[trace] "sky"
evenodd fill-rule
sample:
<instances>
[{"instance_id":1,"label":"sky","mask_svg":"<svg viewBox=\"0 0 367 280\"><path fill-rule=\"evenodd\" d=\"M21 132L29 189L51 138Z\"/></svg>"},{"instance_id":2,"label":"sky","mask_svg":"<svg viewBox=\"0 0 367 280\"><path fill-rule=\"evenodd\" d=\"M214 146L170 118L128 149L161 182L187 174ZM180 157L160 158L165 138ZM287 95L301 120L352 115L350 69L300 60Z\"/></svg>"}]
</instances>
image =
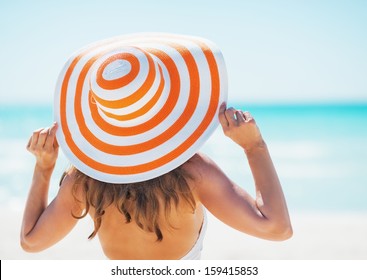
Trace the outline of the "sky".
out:
<instances>
[{"instance_id":1,"label":"sky","mask_svg":"<svg viewBox=\"0 0 367 280\"><path fill-rule=\"evenodd\" d=\"M136 0L40 1L0 0L0 103L39 103L52 104L54 88L58 75L69 56L76 50L92 42L114 36L138 32L166 32L199 36L209 39L217 44L223 52L227 67L229 83L229 102L268 103L367 102L367 1L345 0L274 1L246 0L219 1L215 0L166 0Z\"/></svg>"}]
</instances>

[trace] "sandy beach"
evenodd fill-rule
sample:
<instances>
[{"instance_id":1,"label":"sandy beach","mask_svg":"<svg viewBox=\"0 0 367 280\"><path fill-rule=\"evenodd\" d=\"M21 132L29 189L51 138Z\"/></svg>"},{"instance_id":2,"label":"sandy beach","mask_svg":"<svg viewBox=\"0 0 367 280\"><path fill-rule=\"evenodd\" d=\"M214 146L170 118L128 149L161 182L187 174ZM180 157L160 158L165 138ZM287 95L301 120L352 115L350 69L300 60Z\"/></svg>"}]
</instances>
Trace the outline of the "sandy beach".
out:
<instances>
[{"instance_id":1,"label":"sandy beach","mask_svg":"<svg viewBox=\"0 0 367 280\"><path fill-rule=\"evenodd\" d=\"M292 217L294 232L292 239L282 242L271 242L245 235L228 227L209 214L209 221L202 256L202 260L238 260L242 259L253 260L354 260L367 259L367 243L364 239L367 235L367 214L355 213L342 214L294 213ZM51 259L56 260L61 259L78 259L82 260L97 259L105 259L97 239L89 242L86 237L89 233L92 225L90 219L83 219L66 238L53 247L40 253L32 254L24 252L19 245L19 235L22 213L19 207L2 207L0 209L0 218L2 226L0 242L0 259L14 260L37 259Z\"/></svg>"}]
</instances>

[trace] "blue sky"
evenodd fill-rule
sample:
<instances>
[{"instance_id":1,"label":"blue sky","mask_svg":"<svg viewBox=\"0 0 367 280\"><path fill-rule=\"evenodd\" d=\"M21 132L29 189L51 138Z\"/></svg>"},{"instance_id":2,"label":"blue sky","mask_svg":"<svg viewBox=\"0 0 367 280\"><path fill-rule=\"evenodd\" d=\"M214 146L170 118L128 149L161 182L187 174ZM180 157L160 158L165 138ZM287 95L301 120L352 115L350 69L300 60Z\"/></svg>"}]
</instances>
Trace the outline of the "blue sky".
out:
<instances>
[{"instance_id":1,"label":"blue sky","mask_svg":"<svg viewBox=\"0 0 367 280\"><path fill-rule=\"evenodd\" d=\"M237 1L193 0L177 1L149 0L61 1L38 1L0 0L0 103L17 102L52 103L55 83L60 70L70 54L81 47L94 41L126 33L143 32L169 32L194 35L208 38L216 43L222 50L227 64L229 79L229 97L232 102L268 103L337 102L367 102L367 1L313 1L255 1Z\"/></svg>"}]
</instances>

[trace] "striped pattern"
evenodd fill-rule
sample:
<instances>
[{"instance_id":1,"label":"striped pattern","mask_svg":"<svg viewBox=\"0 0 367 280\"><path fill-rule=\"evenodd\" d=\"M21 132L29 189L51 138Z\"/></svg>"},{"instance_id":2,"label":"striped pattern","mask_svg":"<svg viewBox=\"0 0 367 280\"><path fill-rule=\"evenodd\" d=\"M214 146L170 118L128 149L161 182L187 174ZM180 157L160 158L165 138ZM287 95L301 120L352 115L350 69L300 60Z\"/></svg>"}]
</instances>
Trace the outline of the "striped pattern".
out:
<instances>
[{"instance_id":1,"label":"striped pattern","mask_svg":"<svg viewBox=\"0 0 367 280\"><path fill-rule=\"evenodd\" d=\"M213 43L200 38L167 34L134 34L101 41L88 46L75 53L65 65L58 80L55 96L55 118L59 125L57 137L60 146L70 162L87 175L102 181L114 183L124 183L144 181L162 175L177 167L194 155L218 125L217 115L219 106L227 98L227 80L224 60L219 50Z\"/></svg>"}]
</instances>

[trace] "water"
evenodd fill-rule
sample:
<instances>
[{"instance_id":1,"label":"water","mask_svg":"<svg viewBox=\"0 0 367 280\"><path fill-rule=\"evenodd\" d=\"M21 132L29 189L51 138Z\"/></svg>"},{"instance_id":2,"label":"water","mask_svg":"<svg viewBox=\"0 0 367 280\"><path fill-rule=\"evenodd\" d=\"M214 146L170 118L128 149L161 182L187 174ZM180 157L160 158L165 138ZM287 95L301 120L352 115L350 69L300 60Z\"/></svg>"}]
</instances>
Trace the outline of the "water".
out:
<instances>
[{"instance_id":1,"label":"water","mask_svg":"<svg viewBox=\"0 0 367 280\"><path fill-rule=\"evenodd\" d=\"M311 105L247 105L237 104L235 107L250 111L255 117L269 148L280 177L285 193L291 211L313 211L333 212L358 211L363 212L367 211L367 104ZM33 170L34 159L25 149L29 137L32 131L38 128L50 125L53 119L51 106L38 106L34 105L10 106L0 105L0 203L16 207L21 207L27 194ZM242 150L223 135L219 128L210 140L203 146L202 150L211 156L231 178L252 194L254 188L251 176ZM68 164L62 152L52 181L51 196L57 191L57 181L63 170Z\"/></svg>"}]
</instances>

